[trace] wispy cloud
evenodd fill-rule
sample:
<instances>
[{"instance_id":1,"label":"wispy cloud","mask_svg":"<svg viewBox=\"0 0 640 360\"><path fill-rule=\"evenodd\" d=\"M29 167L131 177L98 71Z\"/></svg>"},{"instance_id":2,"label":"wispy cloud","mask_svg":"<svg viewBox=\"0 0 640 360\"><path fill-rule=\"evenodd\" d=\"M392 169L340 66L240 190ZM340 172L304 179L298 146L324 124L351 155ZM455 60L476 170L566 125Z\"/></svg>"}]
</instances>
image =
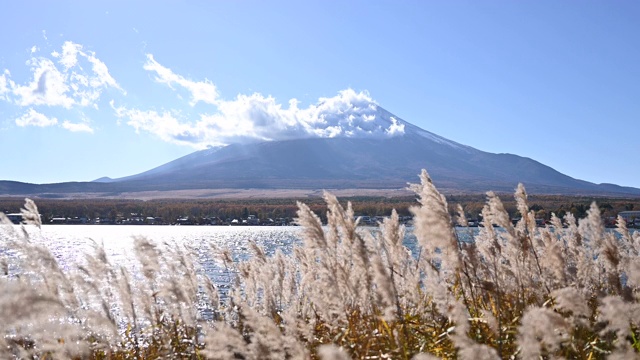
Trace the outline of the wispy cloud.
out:
<instances>
[{"instance_id":1,"label":"wispy cloud","mask_svg":"<svg viewBox=\"0 0 640 360\"><path fill-rule=\"evenodd\" d=\"M100 60L94 52L84 50L83 46L67 40L58 51L53 51L49 56L37 54L41 51L36 45L31 48L31 58L25 63L30 67L31 79L25 83L21 84L12 79L10 71L6 68L0 76L0 100L29 109L23 116L16 120L16 126L49 126L58 124L41 113L36 111L34 107L42 111L42 107L50 108L55 107L69 110L89 107L95 109L99 109L99 101L103 92L109 88L117 89L126 94L115 79L111 75L105 63ZM65 121L61 126L70 131L92 132L93 130L88 124ZM46 31L42 35L46 38Z\"/></svg>"},{"instance_id":2,"label":"wispy cloud","mask_svg":"<svg viewBox=\"0 0 640 360\"><path fill-rule=\"evenodd\" d=\"M197 131L188 124L182 123L177 119L177 113L167 111L160 113L152 110L146 111L135 109L128 109L124 107L116 107L112 100L111 105L114 110L117 117L127 119L127 124L133 127L137 132L144 131L152 133L156 135L161 139L165 141L184 145L188 145L194 143L191 141L185 141L184 139L198 138Z\"/></svg>"},{"instance_id":3,"label":"wispy cloud","mask_svg":"<svg viewBox=\"0 0 640 360\"><path fill-rule=\"evenodd\" d=\"M31 69L32 77L31 81L23 85L18 84L9 79L10 75L5 71L4 77L6 92L5 99L21 106L58 106L69 109L75 106L85 107L89 106L97 108L97 101L104 90L108 88L122 89L109 72L107 66L90 51L84 51L82 45L67 41L62 46L61 52L55 51L51 53L51 58L43 56L32 56L27 62ZM91 71L86 71L85 68L91 68ZM53 61L57 59L57 64Z\"/></svg>"},{"instance_id":4,"label":"wispy cloud","mask_svg":"<svg viewBox=\"0 0 640 360\"><path fill-rule=\"evenodd\" d=\"M31 108L21 116L15 120L15 124L20 127L49 127L58 126L66 130L73 132L80 132L93 133L94 131L88 123L74 123L68 120L65 120L60 124L57 118L53 117L49 117L39 112L32 108Z\"/></svg>"},{"instance_id":5,"label":"wispy cloud","mask_svg":"<svg viewBox=\"0 0 640 360\"><path fill-rule=\"evenodd\" d=\"M88 124L82 123L73 123L67 120L66 120L62 123L61 127L72 132L83 132L92 133L95 131Z\"/></svg>"},{"instance_id":6,"label":"wispy cloud","mask_svg":"<svg viewBox=\"0 0 640 360\"><path fill-rule=\"evenodd\" d=\"M38 112L32 108L27 111L27 112L17 119L15 121L16 125L22 127L32 126L39 127L45 127L57 125L58 121L55 117L50 118L45 115Z\"/></svg>"},{"instance_id":7,"label":"wispy cloud","mask_svg":"<svg viewBox=\"0 0 640 360\"><path fill-rule=\"evenodd\" d=\"M10 74L9 70L5 69L3 73L0 76L0 100L7 100L7 95L9 94L10 90L9 85L9 81L8 76L9 78Z\"/></svg>"},{"instance_id":8,"label":"wispy cloud","mask_svg":"<svg viewBox=\"0 0 640 360\"><path fill-rule=\"evenodd\" d=\"M54 63L50 59L44 58L33 58L27 62L31 67L33 77L30 83L23 85L17 85L11 81L11 92L14 98L14 102L18 105L23 107L36 105L59 106L69 109L74 105L75 101L68 94L69 90L69 86L65 75L57 69Z\"/></svg>"},{"instance_id":9,"label":"wispy cloud","mask_svg":"<svg viewBox=\"0 0 640 360\"><path fill-rule=\"evenodd\" d=\"M232 99L225 99L220 96L216 84L207 79L190 79L159 63L152 54L147 54L143 69L150 73L155 83L166 86L174 91L179 99L186 93L184 106L160 111L153 108L130 107L120 98L109 101L118 123L125 123L139 132L147 132L155 135L164 141L200 148L245 142L317 137L385 137L396 136L404 133L404 123L382 110L366 91L360 92L349 89L340 91L333 97L321 98L314 104L302 108L297 99L291 99L284 105L271 96L266 96L259 93L241 94ZM9 70L4 70L0 76L0 101L4 101L29 110L14 123L19 126L50 126L57 125L69 131L92 133L94 129L88 120L76 121L69 117L61 123L54 117L48 117L45 109L58 107L57 116L62 111L73 111L75 116L86 108L98 110L104 90L115 89L126 95L125 91L110 73L106 64L97 57L95 53L72 41L66 41L59 49L46 56L39 56L40 49L33 46L31 56L27 63L30 68L31 80L22 83L15 82Z\"/></svg>"},{"instance_id":10,"label":"wispy cloud","mask_svg":"<svg viewBox=\"0 0 640 360\"><path fill-rule=\"evenodd\" d=\"M54 51L53 56L59 59L59 63L63 65L67 71L71 68L77 65L78 59L77 60L78 54L82 50L82 46L80 44L76 44L70 41L68 41L63 44L62 49L62 55Z\"/></svg>"},{"instance_id":11,"label":"wispy cloud","mask_svg":"<svg viewBox=\"0 0 640 360\"><path fill-rule=\"evenodd\" d=\"M153 110L145 110L111 105L117 116L138 131L145 131L156 135L165 141L189 145L198 148L251 141L270 140L316 137L386 137L404 134L404 123L379 110L376 103L367 92L357 92L351 89L343 90L333 97L319 99L317 103L301 109L296 99L290 99L286 108L274 98L257 93L246 95L241 94L232 100L225 100L219 96L216 86L210 80L196 81L188 79L157 62L152 55L148 54L144 69L154 73L156 82L164 84L177 91L178 86L188 91L191 98L189 102L192 106L199 102L212 105L210 110L196 114L196 120L189 120L193 115L183 115L182 111L170 110L159 113Z\"/></svg>"},{"instance_id":12,"label":"wispy cloud","mask_svg":"<svg viewBox=\"0 0 640 360\"><path fill-rule=\"evenodd\" d=\"M189 80L180 75L175 74L174 72L158 63L154 58L152 54L147 54L147 60L143 67L145 70L153 72L156 74L155 81L166 84L171 87L175 85L181 86L190 92L192 97L190 103L192 106L199 102L217 105L218 94L216 86L210 81L206 79L203 81L198 82Z\"/></svg>"}]
</instances>

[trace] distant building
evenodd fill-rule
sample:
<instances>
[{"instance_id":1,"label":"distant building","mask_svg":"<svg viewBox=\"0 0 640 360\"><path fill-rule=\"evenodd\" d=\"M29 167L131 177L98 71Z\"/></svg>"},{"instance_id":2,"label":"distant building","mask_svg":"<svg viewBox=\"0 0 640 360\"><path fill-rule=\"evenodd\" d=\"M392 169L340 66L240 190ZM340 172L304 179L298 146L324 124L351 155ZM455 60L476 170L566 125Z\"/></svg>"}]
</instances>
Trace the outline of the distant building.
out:
<instances>
[{"instance_id":1,"label":"distant building","mask_svg":"<svg viewBox=\"0 0 640 360\"><path fill-rule=\"evenodd\" d=\"M181 225L193 225L193 222L187 217L182 217L177 219L176 220L176 224Z\"/></svg>"},{"instance_id":2,"label":"distant building","mask_svg":"<svg viewBox=\"0 0 640 360\"><path fill-rule=\"evenodd\" d=\"M254 215L249 215L247 219L246 218L247 225L259 225L260 222L258 218Z\"/></svg>"}]
</instances>

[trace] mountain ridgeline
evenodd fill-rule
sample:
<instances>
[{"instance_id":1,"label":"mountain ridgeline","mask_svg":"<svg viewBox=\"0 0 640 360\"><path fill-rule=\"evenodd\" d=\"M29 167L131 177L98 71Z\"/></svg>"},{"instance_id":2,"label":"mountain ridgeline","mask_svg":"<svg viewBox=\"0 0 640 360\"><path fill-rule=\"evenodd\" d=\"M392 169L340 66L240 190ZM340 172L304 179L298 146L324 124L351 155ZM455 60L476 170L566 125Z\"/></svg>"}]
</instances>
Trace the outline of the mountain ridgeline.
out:
<instances>
[{"instance_id":1,"label":"mountain ridgeline","mask_svg":"<svg viewBox=\"0 0 640 360\"><path fill-rule=\"evenodd\" d=\"M427 169L438 189L444 193L477 193L490 190L512 192L519 182L523 183L529 192L541 194L567 194L640 196L640 189L609 184L596 184L572 178L534 160L510 154L495 154L481 151L446 139L398 119L378 106L376 117L382 123L390 123L392 117L404 126L404 134L376 138L358 137L313 138L236 144L198 151L142 173L118 179L101 178L91 182L76 182L38 185L6 181L0 181L0 195L43 195L53 197L71 193L91 193L108 196L141 191L168 191L198 189L262 189L267 196L270 189L400 189L406 187L408 182L417 182L420 169Z\"/></svg>"}]
</instances>

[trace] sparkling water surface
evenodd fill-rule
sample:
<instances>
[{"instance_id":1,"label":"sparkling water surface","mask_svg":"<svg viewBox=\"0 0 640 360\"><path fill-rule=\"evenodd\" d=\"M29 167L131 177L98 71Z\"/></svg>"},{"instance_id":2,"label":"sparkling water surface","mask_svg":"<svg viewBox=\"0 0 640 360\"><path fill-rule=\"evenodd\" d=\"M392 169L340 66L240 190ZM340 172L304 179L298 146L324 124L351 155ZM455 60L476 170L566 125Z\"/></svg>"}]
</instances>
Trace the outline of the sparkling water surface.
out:
<instances>
[{"instance_id":1,"label":"sparkling water surface","mask_svg":"<svg viewBox=\"0 0 640 360\"><path fill-rule=\"evenodd\" d=\"M212 260L211 245L221 248L228 248L233 254L236 261L248 258L252 254L248 244L252 241L265 248L267 254L273 254L278 248L286 254L290 253L295 243L301 245L302 228L295 226L175 226L141 225L43 225L40 231L31 225L25 227L34 242L40 243L50 249L59 260L64 267L83 259L85 253L93 253L94 244L102 244L111 264L116 265L129 266L136 261L133 249L135 237L144 237L157 244L161 247L174 244L191 248L195 251L200 262L206 268ZM464 242L471 241L478 232L478 228L457 228L458 238ZM418 250L415 236L412 233L412 227L407 227L404 243L413 253ZM357 227L360 232L378 232L378 227Z\"/></svg>"},{"instance_id":2,"label":"sparkling water surface","mask_svg":"<svg viewBox=\"0 0 640 360\"><path fill-rule=\"evenodd\" d=\"M187 246L195 250L200 258L204 259L210 250L210 245L230 249L236 260L245 259L250 255L249 242L253 241L264 248L268 254L273 254L277 248L286 254L290 252L294 244L301 244L301 228L296 226L279 226L275 227L255 226L170 226L136 225L43 225L40 231L33 227L26 227L33 241L40 243L50 249L64 265L82 259L85 253L92 253L95 244L102 244L112 264L125 265L135 261L134 249L134 238L143 236L161 247L174 244ZM412 233L412 227L407 227L404 244L412 250L416 250L416 240ZM458 233L462 241L468 241L478 229L459 229ZM359 227L358 230L364 232L378 232L378 227Z\"/></svg>"},{"instance_id":3,"label":"sparkling water surface","mask_svg":"<svg viewBox=\"0 0 640 360\"><path fill-rule=\"evenodd\" d=\"M41 230L31 226L25 227L34 242L44 245L54 254L63 268L71 269L84 262L85 254L93 254L96 243L103 245L109 261L113 266L123 266L133 270L139 266L134 251L134 238L144 237L161 247L177 245L191 248L197 258L197 266L217 283L224 283L229 277L223 262L212 250L212 246L230 249L235 261L246 259L252 255L248 244L252 241L264 248L267 254L273 254L278 249L287 254L291 252L295 244L301 244L301 227L293 226L272 227L256 226L163 226L141 225L43 225ZM414 251L417 243L411 232L411 228L407 228L404 244ZM358 227L359 231L377 232L378 227Z\"/></svg>"},{"instance_id":4,"label":"sparkling water surface","mask_svg":"<svg viewBox=\"0 0 640 360\"><path fill-rule=\"evenodd\" d=\"M269 256L279 250L288 255L296 244L301 245L302 228L295 226L272 227L256 226L164 226L142 225L44 225L40 230L32 226L25 227L33 242L44 245L54 254L62 268L71 270L85 262L85 254L92 254L96 244L103 244L110 264L117 267L122 266L136 273L139 266L134 250L134 238L145 237L160 247L173 246L186 247L193 251L198 272L206 274L215 283L225 288L232 278L228 268L211 247L226 248L231 251L234 261L240 261L251 257L250 242L252 241L263 247ZM412 227L407 227L404 245L416 255L419 251L416 239L412 232ZM460 241L472 241L474 235L478 233L479 228L456 228ZM378 232L378 227L358 227L359 232Z\"/></svg>"}]
</instances>

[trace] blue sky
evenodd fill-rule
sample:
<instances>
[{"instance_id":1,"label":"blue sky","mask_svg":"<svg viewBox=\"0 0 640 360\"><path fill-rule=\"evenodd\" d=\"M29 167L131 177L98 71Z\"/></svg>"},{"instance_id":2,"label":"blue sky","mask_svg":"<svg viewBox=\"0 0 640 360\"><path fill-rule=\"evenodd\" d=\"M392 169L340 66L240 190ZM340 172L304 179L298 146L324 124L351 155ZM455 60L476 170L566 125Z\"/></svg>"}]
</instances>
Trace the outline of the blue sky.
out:
<instances>
[{"instance_id":1,"label":"blue sky","mask_svg":"<svg viewBox=\"0 0 640 360\"><path fill-rule=\"evenodd\" d=\"M402 119L451 140L486 151L528 156L577 179L640 187L638 164L640 125L640 3L635 1L535 1L165 1L51 2L29 1L1 3L0 37L0 151L4 154L0 167L0 179L39 183L92 180L103 176L120 177L141 172L201 148L241 141L290 138L300 136L359 136L336 117L344 106L372 101ZM320 125L321 114L333 114L334 121Z\"/></svg>"}]
</instances>

